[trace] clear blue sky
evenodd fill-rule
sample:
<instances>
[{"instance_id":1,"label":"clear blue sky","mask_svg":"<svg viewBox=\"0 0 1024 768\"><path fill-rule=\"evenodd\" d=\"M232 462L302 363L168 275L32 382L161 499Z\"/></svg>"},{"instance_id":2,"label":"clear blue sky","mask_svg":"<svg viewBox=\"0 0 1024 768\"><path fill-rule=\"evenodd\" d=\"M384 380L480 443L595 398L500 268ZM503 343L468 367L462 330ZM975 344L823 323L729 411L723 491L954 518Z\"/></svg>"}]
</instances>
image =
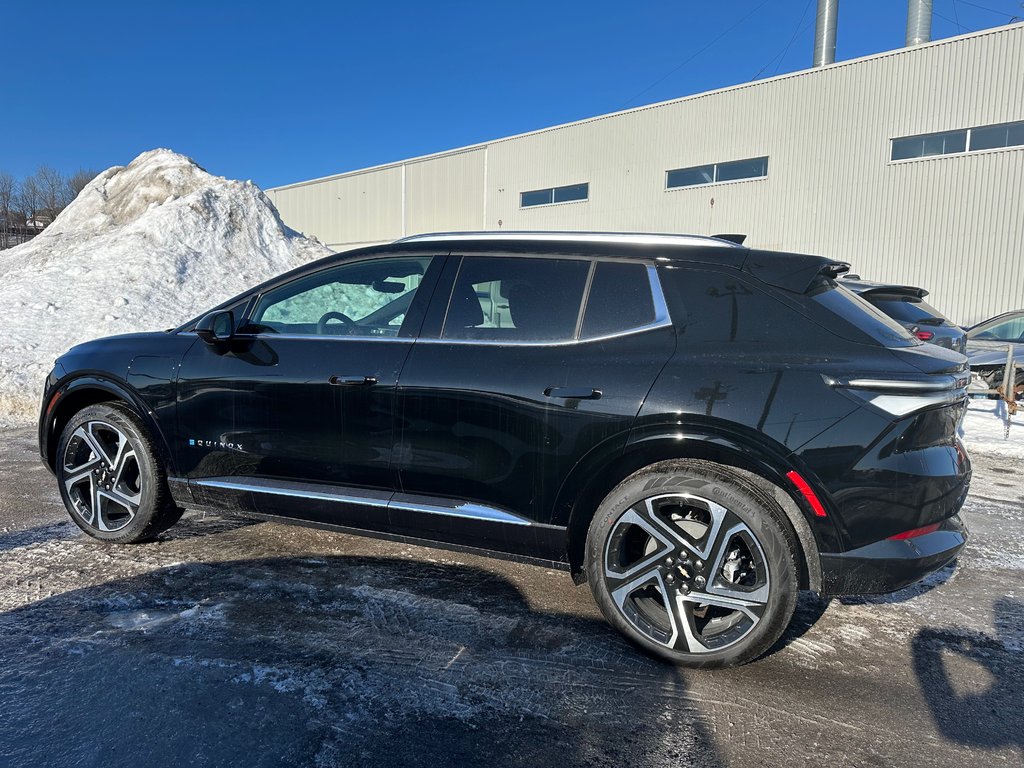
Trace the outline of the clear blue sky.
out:
<instances>
[{"instance_id":1,"label":"clear blue sky","mask_svg":"<svg viewBox=\"0 0 1024 768\"><path fill-rule=\"evenodd\" d=\"M221 2L217 0L56 2L7 7L6 19L24 15L18 31L6 30L1 51L7 95L0 110L0 168L21 177L45 162L67 172L126 163L143 150L164 146L189 155L212 172L272 186L432 152L808 67L811 61L816 0L763 0L644 2L525 0L509 2ZM841 0L837 59L853 58L903 45L907 0ZM1020 0L935 0L933 39L998 25L1024 13Z\"/></svg>"}]
</instances>

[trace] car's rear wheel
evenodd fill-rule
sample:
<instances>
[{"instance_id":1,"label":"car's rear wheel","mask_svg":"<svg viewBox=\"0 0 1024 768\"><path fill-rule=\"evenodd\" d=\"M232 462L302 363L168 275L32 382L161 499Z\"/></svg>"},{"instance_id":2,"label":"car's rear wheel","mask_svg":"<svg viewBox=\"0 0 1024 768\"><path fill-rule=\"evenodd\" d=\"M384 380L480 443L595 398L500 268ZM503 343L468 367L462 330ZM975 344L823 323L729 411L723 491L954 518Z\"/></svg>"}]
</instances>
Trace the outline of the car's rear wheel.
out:
<instances>
[{"instance_id":1,"label":"car's rear wheel","mask_svg":"<svg viewBox=\"0 0 1024 768\"><path fill-rule=\"evenodd\" d=\"M56 472L63 501L73 521L84 531L96 539L114 543L134 543L151 539L177 522L183 511L172 500L167 485L165 471L141 422L129 408L113 403L105 403L87 407L74 415L63 430L58 446Z\"/></svg>"},{"instance_id":2,"label":"car's rear wheel","mask_svg":"<svg viewBox=\"0 0 1024 768\"><path fill-rule=\"evenodd\" d=\"M763 654L781 635L793 615L798 587L796 539L776 501L729 468L708 462L690 460L658 463L629 476L604 499L591 524L587 539L586 570L594 597L609 622L639 646L676 664L697 667L721 667L742 664Z\"/></svg>"}]
</instances>

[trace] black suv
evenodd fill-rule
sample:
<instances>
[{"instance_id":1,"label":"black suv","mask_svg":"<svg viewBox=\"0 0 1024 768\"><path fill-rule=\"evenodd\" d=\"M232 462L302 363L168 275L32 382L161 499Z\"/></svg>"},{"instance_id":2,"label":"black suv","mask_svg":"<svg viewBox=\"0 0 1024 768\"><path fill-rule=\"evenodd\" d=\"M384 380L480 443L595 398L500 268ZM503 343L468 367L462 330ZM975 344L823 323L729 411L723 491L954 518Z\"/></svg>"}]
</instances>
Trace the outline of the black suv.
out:
<instances>
[{"instance_id":1,"label":"black suv","mask_svg":"<svg viewBox=\"0 0 1024 768\"><path fill-rule=\"evenodd\" d=\"M471 233L421 236L330 257L263 284L176 330L113 337L79 345L59 359L47 382L40 421L40 448L74 521L94 538L121 544L150 539L174 523L186 507L257 515L411 542L478 551L562 568L588 584L609 622L637 644L676 663L706 667L743 663L765 652L788 626L799 588L830 595L887 592L906 586L954 559L967 535L957 515L968 489L971 465L957 436L968 376L964 356L920 341L835 281L847 266L826 258L752 250L724 240L690 236L568 233Z\"/></svg>"}]
</instances>

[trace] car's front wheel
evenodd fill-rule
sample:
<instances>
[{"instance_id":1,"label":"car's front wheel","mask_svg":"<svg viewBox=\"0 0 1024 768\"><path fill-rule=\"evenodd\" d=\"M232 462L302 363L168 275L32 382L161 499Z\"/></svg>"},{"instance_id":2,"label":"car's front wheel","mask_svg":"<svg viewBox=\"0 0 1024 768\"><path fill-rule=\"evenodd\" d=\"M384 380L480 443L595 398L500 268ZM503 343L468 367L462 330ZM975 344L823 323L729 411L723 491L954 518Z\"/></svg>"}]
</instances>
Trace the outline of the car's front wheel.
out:
<instances>
[{"instance_id":1,"label":"car's front wheel","mask_svg":"<svg viewBox=\"0 0 1024 768\"><path fill-rule=\"evenodd\" d=\"M56 472L63 501L73 521L93 538L112 543L134 543L148 540L170 527L181 517L183 510L175 505L168 490L165 471L140 420L129 408L113 403L105 403L87 407L74 415L63 430L58 446Z\"/></svg>"},{"instance_id":2,"label":"car's front wheel","mask_svg":"<svg viewBox=\"0 0 1024 768\"><path fill-rule=\"evenodd\" d=\"M795 537L776 502L730 468L704 461L661 462L639 471L620 483L602 502L589 528L586 555L587 576L596 601L609 622L636 644L676 664L695 667L720 667L741 664L760 656L779 638L793 615L798 587Z\"/></svg>"}]
</instances>

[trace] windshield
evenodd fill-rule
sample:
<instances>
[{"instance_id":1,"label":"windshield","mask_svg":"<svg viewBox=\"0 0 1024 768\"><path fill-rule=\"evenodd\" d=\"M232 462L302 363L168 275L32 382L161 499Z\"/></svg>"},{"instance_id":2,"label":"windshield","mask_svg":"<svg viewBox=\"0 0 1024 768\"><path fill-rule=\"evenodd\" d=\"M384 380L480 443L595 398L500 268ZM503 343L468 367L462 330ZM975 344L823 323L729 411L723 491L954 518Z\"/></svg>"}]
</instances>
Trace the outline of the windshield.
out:
<instances>
[{"instance_id":1,"label":"windshield","mask_svg":"<svg viewBox=\"0 0 1024 768\"><path fill-rule=\"evenodd\" d=\"M907 347L922 344L919 340L912 335L902 326L870 303L844 287L833 283L831 287L827 288L813 296L814 301L823 306L849 323L872 339L887 347Z\"/></svg>"},{"instance_id":2,"label":"windshield","mask_svg":"<svg viewBox=\"0 0 1024 768\"><path fill-rule=\"evenodd\" d=\"M987 321L975 327L967 334L969 339L1014 342L1024 342L1024 313L1008 318L998 318Z\"/></svg>"}]
</instances>

